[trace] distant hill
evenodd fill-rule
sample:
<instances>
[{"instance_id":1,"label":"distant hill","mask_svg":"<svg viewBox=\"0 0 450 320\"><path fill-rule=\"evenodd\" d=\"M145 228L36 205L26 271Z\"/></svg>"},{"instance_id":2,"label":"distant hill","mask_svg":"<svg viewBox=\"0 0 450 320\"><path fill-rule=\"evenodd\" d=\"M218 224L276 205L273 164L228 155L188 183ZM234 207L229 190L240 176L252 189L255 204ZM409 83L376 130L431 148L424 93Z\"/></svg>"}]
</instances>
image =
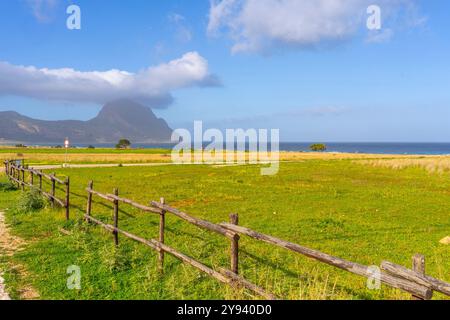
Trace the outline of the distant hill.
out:
<instances>
[{"instance_id":1,"label":"distant hill","mask_svg":"<svg viewBox=\"0 0 450 320\"><path fill-rule=\"evenodd\" d=\"M106 104L95 118L87 121L76 121L72 120L56 121L46 121L33 119L12 111L0 112L0 141L7 141L25 143L62 143L67 136L72 143L94 144L97 143L116 143L119 139L124 138L128 139L133 143L161 143L170 142L172 132L165 120L157 118L150 108L144 106L129 100L123 99Z\"/></svg>"}]
</instances>

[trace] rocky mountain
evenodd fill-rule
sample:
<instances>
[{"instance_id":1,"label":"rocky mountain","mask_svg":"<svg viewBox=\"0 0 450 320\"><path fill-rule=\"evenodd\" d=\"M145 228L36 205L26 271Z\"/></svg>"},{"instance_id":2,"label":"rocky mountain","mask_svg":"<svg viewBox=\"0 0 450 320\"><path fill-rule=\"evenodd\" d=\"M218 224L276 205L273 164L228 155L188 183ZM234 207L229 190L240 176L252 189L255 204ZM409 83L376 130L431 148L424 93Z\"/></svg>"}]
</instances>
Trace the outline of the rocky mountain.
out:
<instances>
[{"instance_id":1,"label":"rocky mountain","mask_svg":"<svg viewBox=\"0 0 450 320\"><path fill-rule=\"evenodd\" d=\"M165 120L157 118L150 108L144 106L130 100L123 99L106 104L95 118L87 121L63 120L65 121L49 121L33 119L12 111L0 112L0 141L22 143L62 143L67 136L72 143L92 144L99 143L116 143L119 139L124 138L129 140L133 143L161 143L170 142L172 132Z\"/></svg>"}]
</instances>

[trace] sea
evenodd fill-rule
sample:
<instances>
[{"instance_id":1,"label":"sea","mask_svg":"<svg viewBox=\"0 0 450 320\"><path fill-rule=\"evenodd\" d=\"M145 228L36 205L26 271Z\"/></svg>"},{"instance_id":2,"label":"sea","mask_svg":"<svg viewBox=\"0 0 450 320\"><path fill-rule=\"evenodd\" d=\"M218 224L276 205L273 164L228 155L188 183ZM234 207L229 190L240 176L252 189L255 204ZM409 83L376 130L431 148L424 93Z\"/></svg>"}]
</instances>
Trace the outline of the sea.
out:
<instances>
[{"instance_id":1,"label":"sea","mask_svg":"<svg viewBox=\"0 0 450 320\"><path fill-rule=\"evenodd\" d=\"M409 155L450 155L450 143L430 143L422 142L418 143L410 142L406 143L400 142L327 142L323 143L327 146L327 152L352 153L388 154ZM305 152L310 152L309 146L314 142L280 142L279 147L280 151ZM173 148L174 144L133 144L132 147L137 148L169 149ZM113 148L114 144L92 144L95 147ZM87 145L79 144L78 147L87 147Z\"/></svg>"}]
</instances>

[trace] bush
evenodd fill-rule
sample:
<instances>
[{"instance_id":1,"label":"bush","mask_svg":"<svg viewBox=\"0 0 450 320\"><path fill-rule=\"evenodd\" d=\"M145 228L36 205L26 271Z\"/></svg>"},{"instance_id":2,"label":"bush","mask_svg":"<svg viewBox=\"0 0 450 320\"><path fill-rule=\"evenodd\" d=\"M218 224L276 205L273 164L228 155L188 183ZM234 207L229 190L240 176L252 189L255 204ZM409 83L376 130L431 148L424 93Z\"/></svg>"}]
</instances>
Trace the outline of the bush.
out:
<instances>
[{"instance_id":1,"label":"bush","mask_svg":"<svg viewBox=\"0 0 450 320\"><path fill-rule=\"evenodd\" d=\"M91 149L95 149L95 146L91 145L90 145L86 148Z\"/></svg>"},{"instance_id":2,"label":"bush","mask_svg":"<svg viewBox=\"0 0 450 320\"><path fill-rule=\"evenodd\" d=\"M32 188L32 190L22 193L15 205L13 209L14 213L24 213L35 212L44 209L46 206L46 199L40 194L38 190Z\"/></svg>"},{"instance_id":3,"label":"bush","mask_svg":"<svg viewBox=\"0 0 450 320\"><path fill-rule=\"evenodd\" d=\"M117 149L127 149L131 147L131 142L129 140L125 139L120 139L117 145L116 146Z\"/></svg>"},{"instance_id":4,"label":"bush","mask_svg":"<svg viewBox=\"0 0 450 320\"><path fill-rule=\"evenodd\" d=\"M324 144L314 144L309 147L311 151L320 152L326 151L327 150L327 146Z\"/></svg>"},{"instance_id":5,"label":"bush","mask_svg":"<svg viewBox=\"0 0 450 320\"><path fill-rule=\"evenodd\" d=\"M6 192L7 191L13 191L17 190L16 184L15 186L11 181L6 181L8 182L0 183L0 191Z\"/></svg>"}]
</instances>

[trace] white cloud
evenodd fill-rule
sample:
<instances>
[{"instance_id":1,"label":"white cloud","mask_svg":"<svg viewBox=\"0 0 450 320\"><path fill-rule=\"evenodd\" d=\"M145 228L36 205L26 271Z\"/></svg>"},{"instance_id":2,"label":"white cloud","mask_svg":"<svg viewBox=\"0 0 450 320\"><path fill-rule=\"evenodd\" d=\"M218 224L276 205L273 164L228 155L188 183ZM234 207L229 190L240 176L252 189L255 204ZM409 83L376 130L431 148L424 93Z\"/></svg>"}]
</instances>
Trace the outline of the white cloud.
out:
<instances>
[{"instance_id":1,"label":"white cloud","mask_svg":"<svg viewBox=\"0 0 450 320\"><path fill-rule=\"evenodd\" d=\"M58 69L37 68L33 66L17 66L4 62L0 62L0 95L10 95L28 97L43 100L70 102L103 103L120 98L132 98L148 104L152 107L167 107L173 100L171 92L177 89L195 86L217 85L217 79L209 74L207 61L196 52L189 52L178 59L133 73L125 71L116 70L83 72L68 68Z\"/></svg>"},{"instance_id":2,"label":"white cloud","mask_svg":"<svg viewBox=\"0 0 450 320\"><path fill-rule=\"evenodd\" d=\"M181 42L186 43L191 41L193 37L191 29L187 26L185 21L185 17L179 14L173 13L168 16L168 20L172 23L175 29L176 34L175 35L176 39Z\"/></svg>"},{"instance_id":3,"label":"white cloud","mask_svg":"<svg viewBox=\"0 0 450 320\"><path fill-rule=\"evenodd\" d=\"M355 36L366 25L365 21L368 17L366 10L369 5L376 4L381 7L384 23L388 17L405 8L411 8L411 4L416 0L380 0L376 1L370 0L211 0L208 29L208 34L216 35L221 31L226 31L234 41L232 52L261 52L272 51L283 47L310 48L325 46L338 42L345 41ZM394 31L390 30L391 36Z\"/></svg>"},{"instance_id":4,"label":"white cloud","mask_svg":"<svg viewBox=\"0 0 450 320\"><path fill-rule=\"evenodd\" d=\"M58 4L58 0L26 0L26 2L35 18L40 22L47 22L51 20L51 16L54 10Z\"/></svg>"},{"instance_id":5,"label":"white cloud","mask_svg":"<svg viewBox=\"0 0 450 320\"><path fill-rule=\"evenodd\" d=\"M224 24L226 24L226 20L229 20L234 11L237 4L236 0L223 0L219 1L215 0L211 0L211 3L209 15L209 21L207 29L209 34L216 33L219 28Z\"/></svg>"}]
</instances>

